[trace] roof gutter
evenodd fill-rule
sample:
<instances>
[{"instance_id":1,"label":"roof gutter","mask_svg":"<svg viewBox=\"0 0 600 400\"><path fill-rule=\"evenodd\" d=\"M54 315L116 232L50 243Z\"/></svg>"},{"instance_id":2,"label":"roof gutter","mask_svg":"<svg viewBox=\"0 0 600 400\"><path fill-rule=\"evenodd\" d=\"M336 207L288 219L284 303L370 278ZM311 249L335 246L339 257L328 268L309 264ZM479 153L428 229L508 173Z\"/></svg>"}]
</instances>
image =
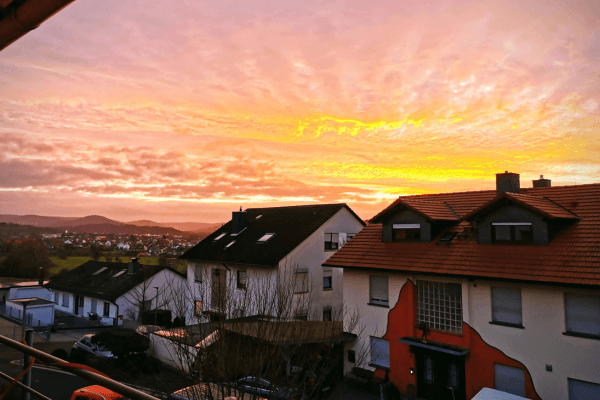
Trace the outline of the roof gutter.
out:
<instances>
[{"instance_id":1,"label":"roof gutter","mask_svg":"<svg viewBox=\"0 0 600 400\"><path fill-rule=\"evenodd\" d=\"M2 50L30 31L36 28L43 22L75 0L27 0L18 6L13 8L11 13L0 21L0 51Z\"/></svg>"}]
</instances>

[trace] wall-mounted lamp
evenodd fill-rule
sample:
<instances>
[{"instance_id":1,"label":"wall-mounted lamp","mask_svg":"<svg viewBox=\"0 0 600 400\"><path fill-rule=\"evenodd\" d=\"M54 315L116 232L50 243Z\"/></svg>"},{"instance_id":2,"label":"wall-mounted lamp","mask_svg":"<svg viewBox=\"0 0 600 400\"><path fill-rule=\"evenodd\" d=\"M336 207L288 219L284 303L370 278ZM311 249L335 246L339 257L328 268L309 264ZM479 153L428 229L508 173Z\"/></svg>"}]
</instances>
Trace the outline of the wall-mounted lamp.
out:
<instances>
[{"instance_id":1,"label":"wall-mounted lamp","mask_svg":"<svg viewBox=\"0 0 600 400\"><path fill-rule=\"evenodd\" d=\"M414 368L411 367L410 370L410 374L413 375L414 373Z\"/></svg>"}]
</instances>

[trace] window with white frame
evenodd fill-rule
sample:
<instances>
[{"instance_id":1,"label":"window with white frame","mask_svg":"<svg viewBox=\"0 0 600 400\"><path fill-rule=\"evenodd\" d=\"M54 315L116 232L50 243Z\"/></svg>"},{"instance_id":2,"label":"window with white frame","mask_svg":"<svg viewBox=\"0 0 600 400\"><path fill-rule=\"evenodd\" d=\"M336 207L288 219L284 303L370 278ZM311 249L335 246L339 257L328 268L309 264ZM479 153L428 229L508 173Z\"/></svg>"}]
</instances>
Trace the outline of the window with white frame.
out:
<instances>
[{"instance_id":1,"label":"window with white frame","mask_svg":"<svg viewBox=\"0 0 600 400\"><path fill-rule=\"evenodd\" d=\"M374 366L384 368L389 368L389 344L388 340L383 339L375 337L371 337L370 341L371 365Z\"/></svg>"},{"instance_id":2,"label":"window with white frame","mask_svg":"<svg viewBox=\"0 0 600 400\"><path fill-rule=\"evenodd\" d=\"M523 397L525 397L525 372L523 369L499 364L494 364L495 384L495 389L508 393Z\"/></svg>"},{"instance_id":3,"label":"window with white frame","mask_svg":"<svg viewBox=\"0 0 600 400\"><path fill-rule=\"evenodd\" d=\"M503 324L518 326L522 326L522 307L521 290L517 288L491 287L492 318L492 322Z\"/></svg>"},{"instance_id":4,"label":"window with white frame","mask_svg":"<svg viewBox=\"0 0 600 400\"><path fill-rule=\"evenodd\" d=\"M332 289L332 270L330 269L324 269L323 272L323 290L328 290Z\"/></svg>"},{"instance_id":5,"label":"window with white frame","mask_svg":"<svg viewBox=\"0 0 600 400\"><path fill-rule=\"evenodd\" d=\"M565 294L565 307L566 329L567 333L578 334L586 336L600 337L600 296L588 295Z\"/></svg>"},{"instance_id":6,"label":"window with white frame","mask_svg":"<svg viewBox=\"0 0 600 400\"><path fill-rule=\"evenodd\" d=\"M533 243L532 228L532 223L506 223L500 222L498 223L492 223L492 243L501 244L529 244Z\"/></svg>"},{"instance_id":7,"label":"window with white frame","mask_svg":"<svg viewBox=\"0 0 600 400\"><path fill-rule=\"evenodd\" d=\"M202 283L203 277L203 267L199 266L195 266L194 271L194 279L196 283Z\"/></svg>"},{"instance_id":8,"label":"window with white frame","mask_svg":"<svg viewBox=\"0 0 600 400\"><path fill-rule=\"evenodd\" d=\"M62 306L65 307L69 307L69 294L65 293L63 293L62 298Z\"/></svg>"},{"instance_id":9,"label":"window with white frame","mask_svg":"<svg viewBox=\"0 0 600 400\"><path fill-rule=\"evenodd\" d=\"M569 400L579 400L600 399L600 384L569 378L568 377L569 395Z\"/></svg>"},{"instance_id":10,"label":"window with white frame","mask_svg":"<svg viewBox=\"0 0 600 400\"><path fill-rule=\"evenodd\" d=\"M370 281L370 299L369 304L374 305L387 306L389 305L388 288L388 276L380 276L372 275L369 277Z\"/></svg>"},{"instance_id":11,"label":"window with white frame","mask_svg":"<svg viewBox=\"0 0 600 400\"><path fill-rule=\"evenodd\" d=\"M421 242L421 229L420 224L392 224L392 240L395 242Z\"/></svg>"},{"instance_id":12,"label":"window with white frame","mask_svg":"<svg viewBox=\"0 0 600 400\"><path fill-rule=\"evenodd\" d=\"M194 303L194 316L197 317L201 317L203 312L202 301L200 300L195 300Z\"/></svg>"},{"instance_id":13,"label":"window with white frame","mask_svg":"<svg viewBox=\"0 0 600 400\"><path fill-rule=\"evenodd\" d=\"M323 309L323 321L332 321L332 309L328 307L327 307Z\"/></svg>"},{"instance_id":14,"label":"window with white frame","mask_svg":"<svg viewBox=\"0 0 600 400\"><path fill-rule=\"evenodd\" d=\"M430 328L448 331L456 333L462 333L462 293L460 284L418 280L417 284L418 288L417 311L417 318L418 324L424 324Z\"/></svg>"},{"instance_id":15,"label":"window with white frame","mask_svg":"<svg viewBox=\"0 0 600 400\"><path fill-rule=\"evenodd\" d=\"M54 302L57 306L59 303L59 292L55 292L54 297Z\"/></svg>"},{"instance_id":16,"label":"window with white frame","mask_svg":"<svg viewBox=\"0 0 600 400\"><path fill-rule=\"evenodd\" d=\"M295 273L295 292L293 293L307 293L308 291L308 272L303 271L299 271Z\"/></svg>"},{"instance_id":17,"label":"window with white frame","mask_svg":"<svg viewBox=\"0 0 600 400\"><path fill-rule=\"evenodd\" d=\"M329 251L334 251L338 249L339 247L339 233L325 233L324 248L324 250Z\"/></svg>"},{"instance_id":18,"label":"window with white frame","mask_svg":"<svg viewBox=\"0 0 600 400\"><path fill-rule=\"evenodd\" d=\"M108 317L110 312L110 303L106 302L104 302L103 312L103 316L104 316Z\"/></svg>"}]
</instances>

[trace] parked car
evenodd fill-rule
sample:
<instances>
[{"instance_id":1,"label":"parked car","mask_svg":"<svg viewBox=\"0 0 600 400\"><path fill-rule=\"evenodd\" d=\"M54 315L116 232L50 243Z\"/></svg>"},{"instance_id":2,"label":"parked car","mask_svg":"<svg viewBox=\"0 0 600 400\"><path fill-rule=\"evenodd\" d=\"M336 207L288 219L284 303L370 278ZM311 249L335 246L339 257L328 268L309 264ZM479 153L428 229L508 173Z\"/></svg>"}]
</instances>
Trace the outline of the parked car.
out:
<instances>
[{"instance_id":1,"label":"parked car","mask_svg":"<svg viewBox=\"0 0 600 400\"><path fill-rule=\"evenodd\" d=\"M299 398L298 392L292 388L272 384L269 380L253 376L247 376L230 383L229 386L242 392L257 395L269 399L276 399L295 400Z\"/></svg>"},{"instance_id":2,"label":"parked car","mask_svg":"<svg viewBox=\"0 0 600 400\"><path fill-rule=\"evenodd\" d=\"M111 390L101 386L97 385L92 385L77 390L72 393L70 400L129 400L129 399Z\"/></svg>"},{"instance_id":3,"label":"parked car","mask_svg":"<svg viewBox=\"0 0 600 400\"><path fill-rule=\"evenodd\" d=\"M114 359L118 358L101 343L93 343L91 338L95 335L87 334L74 344L71 350L71 358L81 358L86 356L84 355L92 355L103 358L110 359Z\"/></svg>"}]
</instances>

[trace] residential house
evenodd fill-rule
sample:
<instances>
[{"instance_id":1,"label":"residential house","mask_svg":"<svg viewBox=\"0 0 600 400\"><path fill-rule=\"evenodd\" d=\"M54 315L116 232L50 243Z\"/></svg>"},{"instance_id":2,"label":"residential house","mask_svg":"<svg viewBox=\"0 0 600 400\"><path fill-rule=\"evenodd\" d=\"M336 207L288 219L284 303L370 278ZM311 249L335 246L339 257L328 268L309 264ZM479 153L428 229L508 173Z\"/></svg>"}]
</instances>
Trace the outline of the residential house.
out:
<instances>
[{"instance_id":1,"label":"residential house","mask_svg":"<svg viewBox=\"0 0 600 400\"><path fill-rule=\"evenodd\" d=\"M252 315L282 316L284 304L293 304L290 318L314 320L330 320L339 318L342 307L342 279L343 273L340 269L322 268L321 264L355 234L366 225L345 203L286 207L254 208L232 213L232 219L182 255L181 259L188 260L188 283L191 295L187 324L205 322L211 318L235 318Z\"/></svg>"},{"instance_id":2,"label":"residential house","mask_svg":"<svg viewBox=\"0 0 600 400\"><path fill-rule=\"evenodd\" d=\"M323 265L344 268L344 300L347 307L358 308L365 331L346 350L345 371L351 375L372 371L376 377L389 379L403 394L412 394L424 399L470 399L485 386L532 399L600 399L600 192L600 184L552 187L549 180L541 178L533 182L533 188L521 188L519 174L507 173L497 174L497 190L401 197L371 220L368 226Z\"/></svg>"},{"instance_id":3,"label":"residential house","mask_svg":"<svg viewBox=\"0 0 600 400\"><path fill-rule=\"evenodd\" d=\"M89 261L70 271L56 277L44 286L54 291L53 299L57 310L87 318L92 313L96 313L100 317L103 324L122 325L124 321L139 321L140 313L145 310L162 309L169 309L174 317L182 313L184 301L181 293L185 291L186 284L185 277L168 267L141 265L134 257L131 263L127 264L112 262Z\"/></svg>"}]
</instances>

